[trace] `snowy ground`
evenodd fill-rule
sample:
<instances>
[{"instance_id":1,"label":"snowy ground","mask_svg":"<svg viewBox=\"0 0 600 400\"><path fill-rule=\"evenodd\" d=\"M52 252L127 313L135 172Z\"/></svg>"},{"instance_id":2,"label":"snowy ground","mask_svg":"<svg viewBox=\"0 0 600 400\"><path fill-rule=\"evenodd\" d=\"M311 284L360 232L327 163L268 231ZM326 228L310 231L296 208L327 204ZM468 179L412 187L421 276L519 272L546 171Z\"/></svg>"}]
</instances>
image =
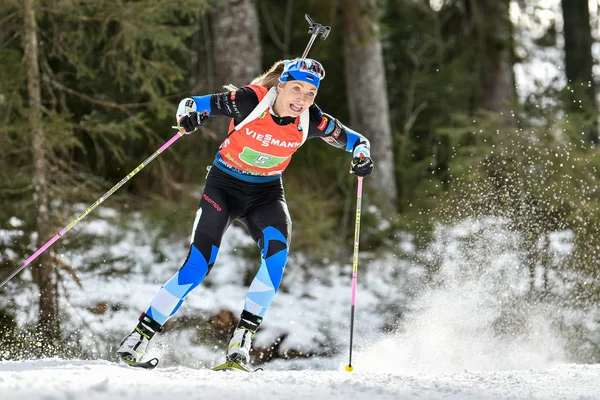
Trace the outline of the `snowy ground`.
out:
<instances>
[{"instance_id":1,"label":"snowy ground","mask_svg":"<svg viewBox=\"0 0 600 400\"><path fill-rule=\"evenodd\" d=\"M159 287L175 273L187 255L190 242L180 238L169 240L158 237L158 229L152 227L139 214L132 215L126 224L116 222L122 216L112 209L99 207L94 218L83 221L71 232L74 236L88 234L99 238L86 250L64 250L56 246L57 255L76 269L81 287L69 277L60 282L64 290L59 306L63 314L63 332L78 332L86 358L109 359L114 356L114 348L134 327L140 313L146 309ZM280 337L286 337L279 348L281 352L292 350L307 353L348 351L352 267L350 263L321 266L302 266L301 254L294 254L287 266L281 288L255 338L254 346L269 347ZM259 250L243 228L231 226L225 234L215 266L205 281L189 295L174 319L185 317L208 317L224 310L230 311L237 317L242 310L248 285L243 281L247 270L254 274L259 265ZM394 323L386 309L385 304L404 304L423 273L423 267L399 260L392 255L375 258L364 251L361 255L355 322L356 326L355 347L366 346L376 338L383 323ZM222 361L224 349L206 341L192 329L158 335L152 342L149 356L160 356L163 364L205 367ZM13 294L4 298L0 295L0 307L5 300L14 300L18 325L23 327L37 320L36 302L38 294L34 285L26 284L19 286L15 280ZM256 254L252 261L239 256L245 247ZM26 282L31 281L31 273L27 268L20 277ZM106 311L99 313L94 310L103 304ZM156 248L169 257L161 257ZM122 273L108 274L109 269Z\"/></svg>"},{"instance_id":2,"label":"snowy ground","mask_svg":"<svg viewBox=\"0 0 600 400\"><path fill-rule=\"evenodd\" d=\"M3 400L60 399L75 400L79 399L94 400L133 398L177 398L233 399L256 398L267 400L284 398L305 399L491 399L600 399L600 365L563 365L550 369L495 372L464 371L447 374L403 374L372 372L359 366L350 374L341 368L325 371L312 370L292 371L266 371L249 374L239 372L217 372L180 367L158 368L152 371L140 370L103 361L69 361L53 359L21 362L0 361L0 396Z\"/></svg>"},{"instance_id":3,"label":"snowy ground","mask_svg":"<svg viewBox=\"0 0 600 400\"><path fill-rule=\"evenodd\" d=\"M209 368L222 358L222 352L191 344L173 332L163 335L163 343L152 348L148 357L162 357L161 364L153 371L140 370L106 361L49 359L22 361L0 361L0 400L78 400L125 399L149 396L176 398L237 399L251 396L266 400L284 398L319 400L326 399L600 399L600 365L571 364L564 352L564 338L552 329L552 321L560 317L560 308L540 305L528 308L514 323L520 325L519 335L496 335L491 327L502 313L504 299L517 298L524 293L523 276L526 272L519 263L518 252L519 236L506 229L506 220L491 219L479 221L465 221L452 227L440 227L427 257L440 259L440 283L414 296L401 329L387 334L373 332L380 318L374 310L381 299L392 296L397 302L401 298L385 280L399 279L393 269L400 261L379 259L361 274L361 309L353 357L354 373L344 372L348 343L341 343L337 356L326 358L275 360L264 365L265 370L254 374L213 372ZM265 327L264 341L288 328L305 313L316 316L319 324L329 323L335 335L342 337L348 334L347 317L347 285L338 282L339 271L325 270L307 287L293 269L288 277L295 284L281 294L273 324ZM84 289L70 295L68 312L82 314L85 307L105 297L118 302L127 291L109 290L119 282L115 280L110 284L83 275ZM210 294L228 286L231 292L241 292L242 288L233 284L224 269L213 277L213 283L186 305L188 313L233 306L240 300L215 302L221 297ZM104 315L93 320L91 315L84 315L100 330L127 325L129 311ZM289 341L295 346L309 348L318 330L310 324ZM564 233L551 239L557 264L569 247L571 238ZM156 276L152 271L135 284L135 291L150 292L157 287ZM235 247L239 232L232 229L228 243ZM226 264L233 265L232 248L224 252ZM317 310L323 299L328 299L330 310ZM174 351L184 357L175 362L167 356ZM409 268L401 268L400 278L407 279ZM587 310L589 319L599 311ZM560 288L558 280L550 286ZM301 296L304 291L313 296Z\"/></svg>"}]
</instances>

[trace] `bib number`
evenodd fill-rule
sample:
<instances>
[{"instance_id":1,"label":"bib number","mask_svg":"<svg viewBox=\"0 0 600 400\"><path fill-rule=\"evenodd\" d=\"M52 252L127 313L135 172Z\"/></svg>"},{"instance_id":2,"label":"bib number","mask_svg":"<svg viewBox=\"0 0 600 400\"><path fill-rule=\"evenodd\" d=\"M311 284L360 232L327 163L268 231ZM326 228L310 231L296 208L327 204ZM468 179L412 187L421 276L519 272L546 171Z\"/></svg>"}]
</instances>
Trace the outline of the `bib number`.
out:
<instances>
[{"instance_id":1,"label":"bib number","mask_svg":"<svg viewBox=\"0 0 600 400\"><path fill-rule=\"evenodd\" d=\"M274 167L282 163L288 159L288 157L280 157L263 153L261 153L247 147L246 146L242 152L239 155L240 160L249 165L266 169Z\"/></svg>"}]
</instances>

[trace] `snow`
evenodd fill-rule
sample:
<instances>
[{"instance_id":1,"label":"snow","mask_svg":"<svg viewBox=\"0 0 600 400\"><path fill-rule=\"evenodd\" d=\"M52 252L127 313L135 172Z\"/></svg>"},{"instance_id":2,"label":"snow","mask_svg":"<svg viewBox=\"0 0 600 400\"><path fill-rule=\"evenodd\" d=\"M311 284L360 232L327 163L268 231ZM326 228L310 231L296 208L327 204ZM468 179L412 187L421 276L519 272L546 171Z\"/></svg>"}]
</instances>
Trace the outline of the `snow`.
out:
<instances>
[{"instance_id":1,"label":"snow","mask_svg":"<svg viewBox=\"0 0 600 400\"><path fill-rule=\"evenodd\" d=\"M68 236L95 235L99 237L89 249L67 250L57 244L52 251L77 270L83 288L68 278L61 283L65 294L60 301L65 333L78 332L86 360L55 359L0 361L0 400L25 399L114 399L148 396L227 398L364 399L600 399L600 364L572 364L567 349L570 343L556 325L581 328L591 347L599 345L600 309L578 309L551 303L528 304L523 300L529 291L528 268L524 266L520 233L508 228L510 221L498 218L467 219L452 226L438 226L431 243L425 250L416 248L412 234L400 234L393 253L371 254L361 249L359 271L352 374L344 371L348 352L351 262L314 267L300 254L292 252L281 288L256 336L255 346L270 346L279 337L286 336L279 351L327 352L330 356L271 361L264 365L265 371L253 374L213 372L209 368L223 361L223 348L206 342L192 329L167 332L154 339L146 357L161 357L161 364L153 371L135 369L99 359L110 359L120 338L132 329L139 313L145 309L159 287L178 269L188 252L187 238L165 239L138 214L123 215L108 207L100 207L70 232ZM247 288L242 279L258 267L258 248L243 230L233 225L225 235L215 267L205 282L190 295L174 319L187 316L206 317L225 309L239 316ZM560 26L559 0L548 0L541 4L536 19L521 11L515 1L511 7L511 18L522 27L517 33L519 55L525 58L515 68L520 101L549 88L564 88L563 38L559 35L556 47L542 49L534 43L553 20ZM558 231L541 238L539 245L548 244L551 268L535 267L534 289L545 288L562 297L587 278L567 275L561 268L574 248L574 234L569 231ZM32 286L12 284L12 297L19 326L26 326L37 320L36 293ZM0 242L7 244L22 235L22 221L15 217L9 221L10 229L0 229ZM438 266L430 286L423 285L426 267ZM99 303L107 303L108 311L100 316L89 310ZM251 247L257 259L250 262L239 255ZM1 257L14 260L20 256L7 250ZM20 277L24 283L32 280L28 269ZM109 276L107 267L124 273ZM74 216L88 208L79 204ZM377 209L367 205L366 210L377 214ZM189 210L191 228L195 210ZM384 220L377 229L388 229ZM541 98L539 105L544 106L549 99ZM443 2L431 1L436 7Z\"/></svg>"},{"instance_id":2,"label":"snow","mask_svg":"<svg viewBox=\"0 0 600 400\"><path fill-rule=\"evenodd\" d=\"M167 239L138 212L124 216L109 208L99 206L95 214L82 221L70 231L67 240L85 235L97 236L87 248L70 249L57 245L51 250L66 263L74 267L81 283L81 287L68 276L61 280L60 308L62 312L64 336L74 335L81 343L86 357L109 359L114 356L114 347L134 327L140 312L145 310L161 285L177 271L188 253L189 237ZM254 341L255 346L270 347L278 338L286 336L279 349L280 353L292 350L306 354L348 352L351 287L351 255L346 263L315 267L300 254L293 253L286 268L282 285ZM223 310L230 311L237 317L243 308L247 287L243 277L254 274L259 265L259 248L242 228L231 226L225 234L215 266L204 282L190 294L173 320L184 317L207 319ZM380 326L392 320L384 305L404 303L423 275L423 267L399 259L391 254L375 256L361 251L355 321L355 345L358 349L381 337ZM193 327L182 331L172 331L155 337L148 355L161 357L163 365L211 366L222 360L224 348L206 342ZM37 321L35 286L30 284L32 274L27 270L20 275L21 285L16 279L9 284L19 327L25 327ZM248 247L257 258L249 260L238 255ZM93 312L98 304L105 304L106 312L99 314ZM408 237L398 242L399 248L408 249L415 247L405 243ZM0 230L0 237L9 235L9 231ZM82 206L75 207L74 214L86 207ZM190 228L194 212L190 212ZM393 281L389 277L403 277ZM109 274L111 270L121 273Z\"/></svg>"},{"instance_id":3,"label":"snow","mask_svg":"<svg viewBox=\"0 0 600 400\"><path fill-rule=\"evenodd\" d=\"M0 362L0 393L3 400L65 399L70 400L107 400L139 398L177 398L235 399L256 398L265 400L287 398L299 400L334 399L507 399L600 399L600 365L562 365L552 368L533 370L484 372L467 370L443 374L398 374L391 368L384 372L373 372L369 365L357 365L352 373L345 372L342 367L325 370L310 369L291 371L269 370L248 374L241 372L215 372L210 370L179 367L156 368L152 371L137 369L104 361L87 361L52 359L15 362L9 361Z\"/></svg>"},{"instance_id":4,"label":"snow","mask_svg":"<svg viewBox=\"0 0 600 400\"><path fill-rule=\"evenodd\" d=\"M542 92L550 88L561 90L567 84L564 72L564 39L562 35L557 35L557 41L556 46L540 47L534 41L540 39L549 27L554 23L558 31L562 33L562 18L560 0L547 0L540 3L535 1L535 11L531 1L525 1L525 10L522 10L519 2L511 2L510 10L511 20L516 27L515 32L515 40L517 45L515 51L521 61L515 64L514 69L518 96L521 103L530 95ZM549 98L542 98L539 107L555 101Z\"/></svg>"},{"instance_id":5,"label":"snow","mask_svg":"<svg viewBox=\"0 0 600 400\"><path fill-rule=\"evenodd\" d=\"M186 253L187 243L164 241L137 216L131 220L128 229L99 219L82 222L77 234L93 232L101 236L87 252L64 251L60 256L78 268L83 289L66 280L69 296L61 299L65 332L81 329L81 341L88 354L86 360L43 359L39 360L0 361L0 399L116 399L137 396L198 396L223 399L256 396L265 400L292 396L297 399L517 399L600 398L600 365L571 364L565 350L565 339L552 326L559 319L597 331L598 310L566 310L555 305L540 303L526 307L508 324L519 328L500 335L495 329L507 312L506 304L527 293L527 269L519 262L521 236L509 228L510 221L499 218L468 219L451 226L438 225L432 243L413 258L440 265L434 283L428 287L416 284L423 279L424 265L390 254L362 254L358 278L359 284L352 374L343 370L348 358L350 264L335 264L304 271L302 255L295 255L284 276L285 287L278 294L256 338L256 345L267 346L283 334L288 335L280 348L318 352L326 342L332 356L303 359L277 359L263 365L265 371L253 374L213 372L209 368L223 360L223 349L205 342L192 330L170 331L154 339L146 358L159 357L162 363L153 371L141 370L98 359L111 357L110 347L132 328L140 309L144 309L161 283L171 276ZM255 246L241 228L232 227L227 233L215 269L206 283L193 292L175 317L209 315L223 308L239 314L247 287L240 281L248 262L236 255L243 246ZM119 269L121 262L131 267L134 273L107 277L98 273L98 268L86 268L91 256L120 259L110 265ZM571 232L552 232L547 237L556 264L574 247ZM36 320L33 290L19 291L15 296L20 324ZM122 305L101 315L92 314L88 308L101 301ZM152 250L157 242L170 258L158 261ZM392 304L404 309L401 321L386 309ZM554 290L566 290L557 276L547 284ZM416 247L400 242L396 245L400 254ZM120 218L109 210L100 210L105 218ZM385 323L394 327L392 331L381 330ZM104 238L114 238L115 245L108 245ZM131 253L141 257L121 259Z\"/></svg>"}]
</instances>

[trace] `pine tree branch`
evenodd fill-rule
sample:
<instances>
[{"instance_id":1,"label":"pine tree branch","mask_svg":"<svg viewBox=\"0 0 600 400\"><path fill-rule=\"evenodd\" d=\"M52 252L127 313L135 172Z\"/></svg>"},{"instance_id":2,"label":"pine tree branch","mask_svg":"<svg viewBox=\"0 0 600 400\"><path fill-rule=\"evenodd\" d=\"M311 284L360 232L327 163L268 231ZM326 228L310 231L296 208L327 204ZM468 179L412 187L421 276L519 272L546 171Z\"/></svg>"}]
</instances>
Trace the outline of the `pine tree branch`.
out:
<instances>
[{"instance_id":1,"label":"pine tree branch","mask_svg":"<svg viewBox=\"0 0 600 400\"><path fill-rule=\"evenodd\" d=\"M70 94L74 95L83 99L91 103L101 105L107 108L117 109L129 115L130 112L129 109L138 108L148 106L151 102L133 103L117 103L112 101L108 101L95 98L86 94L67 87L60 83L48 77L43 78L56 88Z\"/></svg>"},{"instance_id":2,"label":"pine tree branch","mask_svg":"<svg viewBox=\"0 0 600 400\"><path fill-rule=\"evenodd\" d=\"M52 254L52 258L58 267L57 272L58 274L58 270L61 270L66 272L76 283L80 288L83 288L82 283L76 272L75 268L70 265L66 263L55 255L56 254ZM58 283L58 278L57 281Z\"/></svg>"},{"instance_id":3,"label":"pine tree branch","mask_svg":"<svg viewBox=\"0 0 600 400\"><path fill-rule=\"evenodd\" d=\"M67 87L62 84L51 79L45 76L44 79L48 81L52 85L56 88L65 92L71 94L89 102L95 104L108 108L116 109L121 111L127 115L132 118L132 120L146 132L150 135L155 135L155 132L130 111L131 105L125 104L121 104L111 101L101 100Z\"/></svg>"},{"instance_id":4,"label":"pine tree branch","mask_svg":"<svg viewBox=\"0 0 600 400\"><path fill-rule=\"evenodd\" d=\"M3 26L7 25L8 21L9 21L12 19L17 17L18 15L17 11L10 13L1 19L0 20L0 25Z\"/></svg>"},{"instance_id":5,"label":"pine tree branch","mask_svg":"<svg viewBox=\"0 0 600 400\"><path fill-rule=\"evenodd\" d=\"M260 6L260 9L266 24L267 30L273 42L281 51L285 53L287 51L286 47L287 47L285 43L280 39L278 33L277 33L272 19L266 6L264 2L259 2Z\"/></svg>"}]
</instances>

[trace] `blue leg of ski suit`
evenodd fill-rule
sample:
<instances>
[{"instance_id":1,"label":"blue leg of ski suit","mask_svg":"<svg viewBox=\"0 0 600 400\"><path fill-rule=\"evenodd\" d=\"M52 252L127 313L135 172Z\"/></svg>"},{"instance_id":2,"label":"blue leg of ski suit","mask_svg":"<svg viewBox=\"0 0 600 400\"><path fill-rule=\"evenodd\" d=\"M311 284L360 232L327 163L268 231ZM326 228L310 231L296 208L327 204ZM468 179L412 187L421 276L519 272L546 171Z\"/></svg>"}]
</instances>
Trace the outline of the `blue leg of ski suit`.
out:
<instances>
[{"instance_id":1,"label":"blue leg of ski suit","mask_svg":"<svg viewBox=\"0 0 600 400\"><path fill-rule=\"evenodd\" d=\"M261 250L261 264L249 288L244 306L244 310L262 318L275 296L280 285L288 255L291 232L291 221L280 180L260 183L252 183L239 180L216 168L211 168L195 220L190 249L186 260L180 270L162 286L145 313L162 326L178 310L187 295L202 282L215 263L223 234L229 225L236 219L244 223Z\"/></svg>"}]
</instances>

